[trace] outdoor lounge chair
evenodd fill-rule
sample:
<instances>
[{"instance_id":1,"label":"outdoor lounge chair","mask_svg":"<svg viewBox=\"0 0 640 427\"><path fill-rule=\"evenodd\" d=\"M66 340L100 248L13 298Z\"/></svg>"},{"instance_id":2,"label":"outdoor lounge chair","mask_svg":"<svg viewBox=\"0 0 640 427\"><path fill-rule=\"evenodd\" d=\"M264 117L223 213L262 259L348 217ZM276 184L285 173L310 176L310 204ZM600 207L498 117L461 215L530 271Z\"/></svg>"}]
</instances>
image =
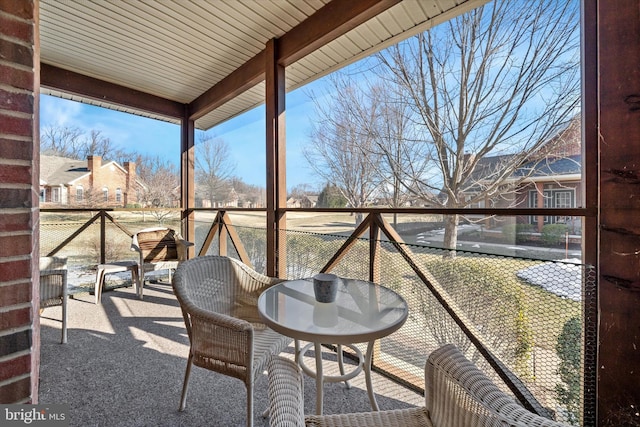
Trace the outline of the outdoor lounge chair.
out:
<instances>
[{"instance_id":1,"label":"outdoor lounge chair","mask_svg":"<svg viewBox=\"0 0 640 427\"><path fill-rule=\"evenodd\" d=\"M140 269L137 292L139 298L143 299L143 290L145 279L145 272L161 270L168 270L169 282L171 282L171 276L172 270L175 270L180 262L187 259L187 250L189 246L193 246L193 243L186 241L173 229L160 227L142 229L132 237L131 250L138 252L140 257L139 264Z\"/></svg>"},{"instance_id":2,"label":"outdoor lounge chair","mask_svg":"<svg viewBox=\"0 0 640 427\"><path fill-rule=\"evenodd\" d=\"M224 256L202 256L181 263L176 270L173 279L173 288L181 308L190 342L190 347L180 404L181 412L185 408L191 364L242 380L245 384L247 392L247 426L253 426L253 392L254 382L264 371L271 356L279 353L287 347L292 340L275 332L262 323L258 312L257 301L260 294L263 290L282 281L276 278L271 278L258 273L239 261Z\"/></svg>"},{"instance_id":3,"label":"outdoor lounge chair","mask_svg":"<svg viewBox=\"0 0 640 427\"><path fill-rule=\"evenodd\" d=\"M448 344L430 353L425 366L425 406L412 408L360 413L304 416L303 381L301 369L294 361L277 356L273 357L269 364L270 427L301 427L305 426L358 427L416 426L449 427L502 427L506 426L519 427L569 427L563 424L535 415L516 403L514 399L502 391L474 365L453 345Z\"/></svg>"},{"instance_id":4,"label":"outdoor lounge chair","mask_svg":"<svg viewBox=\"0 0 640 427\"><path fill-rule=\"evenodd\" d=\"M61 343L67 343L67 302L68 298L67 279L67 258L55 257L41 257L39 262L40 276L40 310L49 307L62 305L62 330Z\"/></svg>"}]
</instances>

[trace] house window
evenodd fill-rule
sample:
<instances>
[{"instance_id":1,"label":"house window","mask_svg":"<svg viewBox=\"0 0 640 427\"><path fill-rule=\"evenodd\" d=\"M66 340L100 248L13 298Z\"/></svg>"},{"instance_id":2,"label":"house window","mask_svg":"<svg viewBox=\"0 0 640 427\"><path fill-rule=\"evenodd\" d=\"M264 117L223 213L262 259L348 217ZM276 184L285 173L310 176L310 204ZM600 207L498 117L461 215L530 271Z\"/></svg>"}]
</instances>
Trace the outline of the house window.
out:
<instances>
[{"instance_id":1,"label":"house window","mask_svg":"<svg viewBox=\"0 0 640 427\"><path fill-rule=\"evenodd\" d=\"M46 196L46 189L42 188L40 191L40 202L45 202Z\"/></svg>"},{"instance_id":2,"label":"house window","mask_svg":"<svg viewBox=\"0 0 640 427\"><path fill-rule=\"evenodd\" d=\"M103 200L104 202L108 202L109 198L109 192L107 187L103 187L102 192L103 190Z\"/></svg>"},{"instance_id":3,"label":"house window","mask_svg":"<svg viewBox=\"0 0 640 427\"><path fill-rule=\"evenodd\" d=\"M78 202L79 203L83 201L84 195L84 191L82 186L77 186L76 189L76 202Z\"/></svg>"},{"instance_id":4,"label":"house window","mask_svg":"<svg viewBox=\"0 0 640 427\"><path fill-rule=\"evenodd\" d=\"M116 191L116 202L121 203L122 201L122 192L121 188L117 188Z\"/></svg>"},{"instance_id":5,"label":"house window","mask_svg":"<svg viewBox=\"0 0 640 427\"><path fill-rule=\"evenodd\" d=\"M544 208L571 208L575 207L575 191L572 189L545 189L543 193ZM529 208L538 208L538 192L534 190L529 192L528 203ZM544 216L544 224L563 223L565 220L565 216ZM529 223L536 223L537 221L536 216L529 216Z\"/></svg>"},{"instance_id":6,"label":"house window","mask_svg":"<svg viewBox=\"0 0 640 427\"><path fill-rule=\"evenodd\" d=\"M53 189L52 187L51 196L52 202L59 203L60 201L60 188L54 187Z\"/></svg>"}]
</instances>

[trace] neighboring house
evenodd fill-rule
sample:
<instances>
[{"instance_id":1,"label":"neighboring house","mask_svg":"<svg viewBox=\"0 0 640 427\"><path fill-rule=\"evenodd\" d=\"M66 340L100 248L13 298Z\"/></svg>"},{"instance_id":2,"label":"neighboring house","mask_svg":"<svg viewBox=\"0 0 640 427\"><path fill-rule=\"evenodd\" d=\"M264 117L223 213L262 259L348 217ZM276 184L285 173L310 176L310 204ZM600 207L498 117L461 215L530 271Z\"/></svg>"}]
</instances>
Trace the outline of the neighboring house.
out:
<instances>
[{"instance_id":1,"label":"neighboring house","mask_svg":"<svg viewBox=\"0 0 640 427\"><path fill-rule=\"evenodd\" d=\"M299 208L301 207L301 203L300 199L292 197L290 197L286 202L286 207L289 208Z\"/></svg>"},{"instance_id":2,"label":"neighboring house","mask_svg":"<svg viewBox=\"0 0 640 427\"><path fill-rule=\"evenodd\" d=\"M315 208L317 205L318 195L305 195L299 198L290 197L286 203L287 208Z\"/></svg>"},{"instance_id":3,"label":"neighboring house","mask_svg":"<svg viewBox=\"0 0 640 427\"><path fill-rule=\"evenodd\" d=\"M318 196L319 195L304 195L300 200L301 208L314 208L317 206Z\"/></svg>"},{"instance_id":4,"label":"neighboring house","mask_svg":"<svg viewBox=\"0 0 640 427\"><path fill-rule=\"evenodd\" d=\"M264 208L263 197L256 197L255 195L240 193L238 193L233 187L228 193L224 200L216 201L212 205L211 201L204 192L196 188L195 195L195 206L201 208L209 208L213 209L218 208L234 208L238 207L249 208Z\"/></svg>"},{"instance_id":5,"label":"neighboring house","mask_svg":"<svg viewBox=\"0 0 640 427\"><path fill-rule=\"evenodd\" d=\"M112 160L102 165L102 158L98 156L89 156L86 161L55 156L40 155L40 201L42 207L61 206L84 206L123 207L137 203L144 189L144 184L137 179L135 168L135 163L127 162L122 166Z\"/></svg>"},{"instance_id":6,"label":"neighboring house","mask_svg":"<svg viewBox=\"0 0 640 427\"><path fill-rule=\"evenodd\" d=\"M581 136L580 123L579 119L574 119L566 127L561 130L537 153L535 158L521 165L505 183L504 190L492 198L469 206L473 208L497 207L534 208L538 207L551 208L575 208L582 196L581 191L581 170L582 166L581 151ZM563 216L519 216L516 222L534 224L539 232L545 224L560 223L569 223L570 219ZM486 176L499 168L499 164L505 161L508 156L485 157L479 162L475 179L482 175ZM467 194L467 201L471 198L472 194Z\"/></svg>"}]
</instances>

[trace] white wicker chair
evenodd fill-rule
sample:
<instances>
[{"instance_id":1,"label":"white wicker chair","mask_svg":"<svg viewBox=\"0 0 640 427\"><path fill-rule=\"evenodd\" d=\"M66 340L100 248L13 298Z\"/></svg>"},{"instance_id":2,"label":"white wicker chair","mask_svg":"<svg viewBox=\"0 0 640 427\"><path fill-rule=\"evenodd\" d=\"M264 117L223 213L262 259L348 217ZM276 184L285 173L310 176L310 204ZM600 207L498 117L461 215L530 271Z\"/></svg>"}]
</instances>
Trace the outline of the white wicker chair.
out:
<instances>
[{"instance_id":1,"label":"white wicker chair","mask_svg":"<svg viewBox=\"0 0 640 427\"><path fill-rule=\"evenodd\" d=\"M253 387L255 379L265 370L271 355L279 353L287 347L292 339L279 334L264 325L258 313L257 302L260 293L268 287L279 283L281 279L271 278L258 273L235 259L219 256L202 256L181 263L176 270L173 279L173 288L181 307L190 341L190 347L180 405L181 412L185 407L191 364L242 380L245 384L247 392L247 426L253 426Z\"/></svg>"},{"instance_id":2,"label":"white wicker chair","mask_svg":"<svg viewBox=\"0 0 640 427\"><path fill-rule=\"evenodd\" d=\"M305 426L344 427L430 426L441 427L569 427L562 424L531 413L516 403L514 399L502 391L493 383L454 346L449 343L431 353L425 366L425 406L413 408L361 413L303 416L303 379L301 370L295 362L278 356L272 358L269 364L270 427L301 427Z\"/></svg>"},{"instance_id":3,"label":"white wicker chair","mask_svg":"<svg viewBox=\"0 0 640 427\"><path fill-rule=\"evenodd\" d=\"M67 279L67 258L57 257L41 257L39 262L40 274L40 311L48 307L62 305L62 330L61 343L67 343L67 302L68 298Z\"/></svg>"}]
</instances>

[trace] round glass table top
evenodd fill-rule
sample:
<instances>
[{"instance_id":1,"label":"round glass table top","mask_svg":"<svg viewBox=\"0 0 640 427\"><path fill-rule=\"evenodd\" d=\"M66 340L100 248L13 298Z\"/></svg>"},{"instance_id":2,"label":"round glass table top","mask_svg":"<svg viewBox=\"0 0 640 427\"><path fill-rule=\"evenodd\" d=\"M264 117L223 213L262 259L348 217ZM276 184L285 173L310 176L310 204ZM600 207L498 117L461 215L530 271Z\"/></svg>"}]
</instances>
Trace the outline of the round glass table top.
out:
<instances>
[{"instance_id":1,"label":"round glass table top","mask_svg":"<svg viewBox=\"0 0 640 427\"><path fill-rule=\"evenodd\" d=\"M266 324L279 333L301 340L337 344L347 344L372 341L396 331L404 324L408 313L407 305L404 299L395 292L383 286L371 282L341 278L335 302L329 303L317 302L314 295L313 278L282 282L265 290L258 299L258 309Z\"/></svg>"}]
</instances>

